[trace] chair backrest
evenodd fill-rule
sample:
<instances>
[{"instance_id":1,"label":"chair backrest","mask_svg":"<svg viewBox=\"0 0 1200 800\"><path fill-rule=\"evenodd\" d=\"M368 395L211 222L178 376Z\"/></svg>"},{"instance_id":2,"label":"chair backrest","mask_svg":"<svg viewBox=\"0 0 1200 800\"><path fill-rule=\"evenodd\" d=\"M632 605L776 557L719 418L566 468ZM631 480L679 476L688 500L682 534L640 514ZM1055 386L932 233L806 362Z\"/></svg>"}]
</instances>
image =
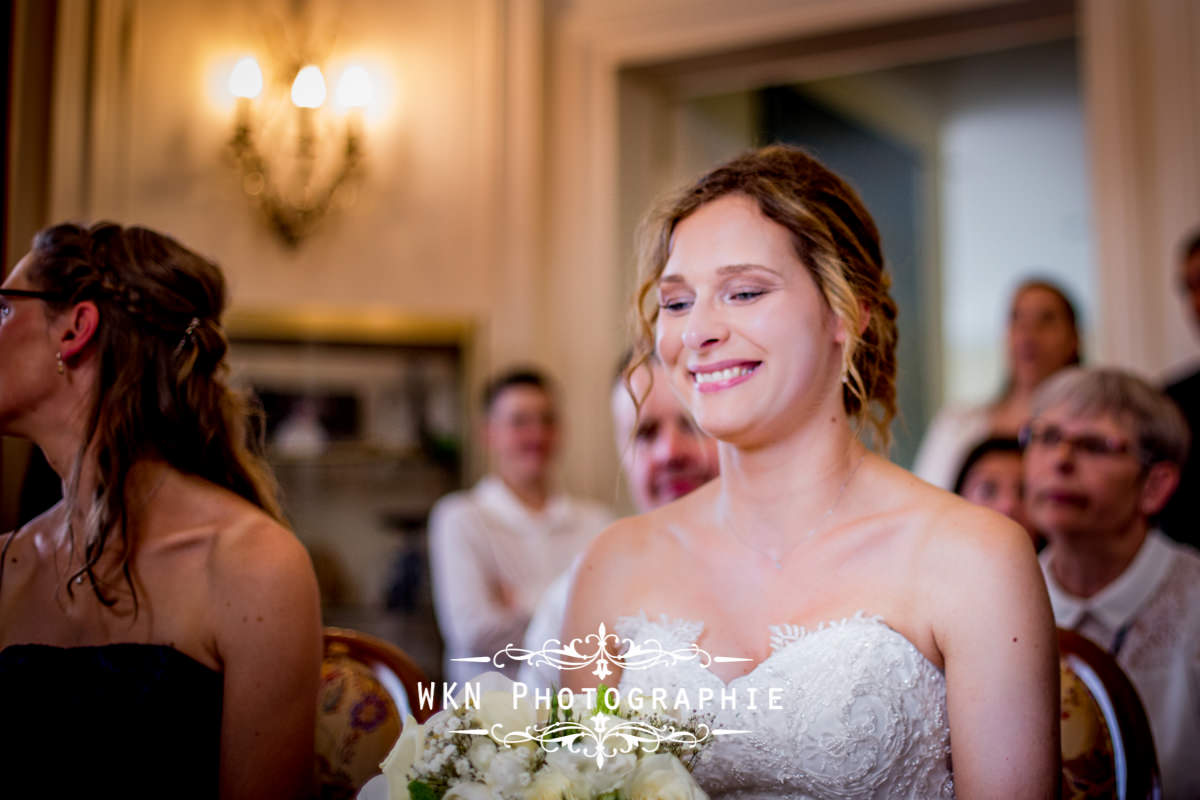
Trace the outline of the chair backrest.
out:
<instances>
[{"instance_id":1,"label":"chair backrest","mask_svg":"<svg viewBox=\"0 0 1200 800\"><path fill-rule=\"evenodd\" d=\"M1060 657L1063 789L1063 800L1104 797L1122 800L1162 800L1161 782L1151 731L1144 709L1133 685L1113 657L1088 639L1073 631L1058 629L1058 640Z\"/></svg>"},{"instance_id":2,"label":"chair backrest","mask_svg":"<svg viewBox=\"0 0 1200 800\"><path fill-rule=\"evenodd\" d=\"M427 680L420 668L399 648L379 638L348 629L325 628L316 735L317 779L322 800L341 800L354 797L365 782L380 771L379 764L391 749L398 737L406 715L410 714L422 723L437 709L421 708L417 686Z\"/></svg>"}]
</instances>

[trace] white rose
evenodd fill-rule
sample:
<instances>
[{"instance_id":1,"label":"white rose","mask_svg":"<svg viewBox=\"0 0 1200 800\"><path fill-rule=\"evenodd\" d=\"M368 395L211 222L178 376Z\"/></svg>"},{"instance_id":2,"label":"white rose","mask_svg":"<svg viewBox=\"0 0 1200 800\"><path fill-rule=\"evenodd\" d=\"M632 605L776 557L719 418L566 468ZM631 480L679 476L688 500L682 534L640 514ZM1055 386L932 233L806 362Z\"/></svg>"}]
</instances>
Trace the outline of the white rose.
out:
<instances>
[{"instance_id":1,"label":"white rose","mask_svg":"<svg viewBox=\"0 0 1200 800\"><path fill-rule=\"evenodd\" d=\"M626 782L635 769L638 763L638 757L632 753L619 753L614 756L605 759L603 767L591 778L591 785L596 795L604 794L617 789Z\"/></svg>"},{"instance_id":2,"label":"white rose","mask_svg":"<svg viewBox=\"0 0 1200 800\"><path fill-rule=\"evenodd\" d=\"M380 766L387 780L389 800L410 800L408 785L410 780L409 773L413 765L422 755L425 742L425 729L411 715L407 715L403 725L401 734L394 746Z\"/></svg>"},{"instance_id":3,"label":"white rose","mask_svg":"<svg viewBox=\"0 0 1200 800\"><path fill-rule=\"evenodd\" d=\"M494 691L483 693L480 699L480 707L476 713L481 725L502 740L506 734L517 732L526 732L533 733L533 729L537 724L537 714L532 703L523 698L515 698L511 692Z\"/></svg>"},{"instance_id":4,"label":"white rose","mask_svg":"<svg viewBox=\"0 0 1200 800\"><path fill-rule=\"evenodd\" d=\"M480 676L474 680L480 684L480 703L476 715L482 726L496 733L501 740L508 733L528 731L532 733L532 729L538 724L538 715L533 703L526 694L519 695L513 688L517 685L505 676L492 672Z\"/></svg>"},{"instance_id":5,"label":"white rose","mask_svg":"<svg viewBox=\"0 0 1200 800\"><path fill-rule=\"evenodd\" d=\"M523 800L587 800L588 795L580 795L568 777L556 768L548 765L538 771L532 782L525 790L523 794Z\"/></svg>"},{"instance_id":6,"label":"white rose","mask_svg":"<svg viewBox=\"0 0 1200 800\"><path fill-rule=\"evenodd\" d=\"M481 694L490 692L509 691L514 683L511 679L499 672L493 671L481 673L464 682L463 686L454 694L454 701L460 705L465 704L469 684L472 694Z\"/></svg>"},{"instance_id":7,"label":"white rose","mask_svg":"<svg viewBox=\"0 0 1200 800\"><path fill-rule=\"evenodd\" d=\"M491 788L485 784L476 782L465 782L452 785L445 794L442 800L500 800L499 795Z\"/></svg>"},{"instance_id":8,"label":"white rose","mask_svg":"<svg viewBox=\"0 0 1200 800\"><path fill-rule=\"evenodd\" d=\"M649 754L640 760L630 777L625 795L631 800L708 800L707 796L696 783L677 757L663 753Z\"/></svg>"},{"instance_id":9,"label":"white rose","mask_svg":"<svg viewBox=\"0 0 1200 800\"><path fill-rule=\"evenodd\" d=\"M546 753L547 764L564 774L570 781L574 795L586 798L597 797L621 787L637 765L637 757L633 754L619 754L605 759L603 768L596 767L595 756L584 754L585 746L580 743L574 751L565 747Z\"/></svg>"}]
</instances>

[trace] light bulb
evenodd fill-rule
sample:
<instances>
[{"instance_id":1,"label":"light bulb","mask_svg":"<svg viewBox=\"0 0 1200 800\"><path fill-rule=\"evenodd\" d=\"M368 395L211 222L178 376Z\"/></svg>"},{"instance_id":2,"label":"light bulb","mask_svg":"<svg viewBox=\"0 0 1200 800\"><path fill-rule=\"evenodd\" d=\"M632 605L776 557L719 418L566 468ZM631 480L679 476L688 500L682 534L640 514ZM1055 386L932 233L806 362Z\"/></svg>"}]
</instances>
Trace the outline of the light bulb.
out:
<instances>
[{"instance_id":1,"label":"light bulb","mask_svg":"<svg viewBox=\"0 0 1200 800\"><path fill-rule=\"evenodd\" d=\"M304 108L318 108L324 103L326 96L326 88L323 76L319 68L314 65L309 65L302 68L297 74L294 80L291 91L291 98L294 105Z\"/></svg>"},{"instance_id":2,"label":"light bulb","mask_svg":"<svg viewBox=\"0 0 1200 800\"><path fill-rule=\"evenodd\" d=\"M255 58L247 56L239 60L232 70L229 81L229 90L236 97L250 99L257 97L261 93L263 86L263 77L262 72Z\"/></svg>"},{"instance_id":3,"label":"light bulb","mask_svg":"<svg viewBox=\"0 0 1200 800\"><path fill-rule=\"evenodd\" d=\"M350 66L341 75L336 91L337 104L347 108L366 108L372 100L372 85L367 71L362 66Z\"/></svg>"}]
</instances>

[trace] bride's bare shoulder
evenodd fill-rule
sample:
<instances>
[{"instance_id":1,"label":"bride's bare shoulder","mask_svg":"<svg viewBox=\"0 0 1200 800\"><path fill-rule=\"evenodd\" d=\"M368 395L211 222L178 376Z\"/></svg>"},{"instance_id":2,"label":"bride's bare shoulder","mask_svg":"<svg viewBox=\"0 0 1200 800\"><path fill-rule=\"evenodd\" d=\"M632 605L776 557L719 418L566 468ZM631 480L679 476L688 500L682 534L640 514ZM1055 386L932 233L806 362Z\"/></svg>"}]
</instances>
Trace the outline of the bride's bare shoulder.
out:
<instances>
[{"instance_id":1,"label":"bride's bare shoulder","mask_svg":"<svg viewBox=\"0 0 1200 800\"><path fill-rule=\"evenodd\" d=\"M606 572L614 568L626 570L640 564L654 546L652 536L655 525L651 515L639 515L618 519L594 539L586 551L580 565L580 574L585 575L592 572Z\"/></svg>"},{"instance_id":2,"label":"bride's bare shoulder","mask_svg":"<svg viewBox=\"0 0 1200 800\"><path fill-rule=\"evenodd\" d=\"M685 498L647 513L618 520L599 535L585 552L576 575L573 592L579 608L591 610L602 609L626 614L636 612L639 603L666 581L665 566L680 562L695 519L703 514L703 497L692 497L706 491L703 487Z\"/></svg>"},{"instance_id":3,"label":"bride's bare shoulder","mask_svg":"<svg viewBox=\"0 0 1200 800\"><path fill-rule=\"evenodd\" d=\"M938 505L930 508L928 531L935 552L963 558L973 557L990 561L998 557L1015 557L1032 561L1034 554L1031 539L1026 531L1017 523L996 511L971 503L955 495L943 492L944 496Z\"/></svg>"},{"instance_id":4,"label":"bride's bare shoulder","mask_svg":"<svg viewBox=\"0 0 1200 800\"><path fill-rule=\"evenodd\" d=\"M882 518L890 520L888 527L900 537L895 541L917 558L925 574L934 585L953 580L952 576L969 576L995 572L1006 567L1021 572L1037 571L1036 561L1030 537L1020 525L999 513L971 503L956 495L934 486L891 464L884 464L878 473L879 480L873 484L874 500Z\"/></svg>"},{"instance_id":5,"label":"bride's bare shoulder","mask_svg":"<svg viewBox=\"0 0 1200 800\"><path fill-rule=\"evenodd\" d=\"M932 485L894 464L883 462L878 466L878 478L873 484L872 494L881 511L898 513L903 522L900 526L918 539L938 548L945 546L959 546L990 551L997 547L1004 548L1014 542L1028 541L1029 537L1018 524L999 513L967 501L955 494Z\"/></svg>"},{"instance_id":6,"label":"bride's bare shoulder","mask_svg":"<svg viewBox=\"0 0 1200 800\"><path fill-rule=\"evenodd\" d=\"M710 487L702 487L686 497L646 513L621 519L611 525L595 539L586 554L582 563L583 568L619 567L626 571L653 569L656 560L671 557L691 531L696 530L711 511L711 499L707 498Z\"/></svg>"},{"instance_id":7,"label":"bride's bare shoulder","mask_svg":"<svg viewBox=\"0 0 1200 800\"><path fill-rule=\"evenodd\" d=\"M919 481L912 498L915 511L909 520L911 539L915 543L924 583L932 589L974 595L980 586L1005 587L1037 586L1043 580L1030 537L1020 525L999 513L972 503Z\"/></svg>"}]
</instances>

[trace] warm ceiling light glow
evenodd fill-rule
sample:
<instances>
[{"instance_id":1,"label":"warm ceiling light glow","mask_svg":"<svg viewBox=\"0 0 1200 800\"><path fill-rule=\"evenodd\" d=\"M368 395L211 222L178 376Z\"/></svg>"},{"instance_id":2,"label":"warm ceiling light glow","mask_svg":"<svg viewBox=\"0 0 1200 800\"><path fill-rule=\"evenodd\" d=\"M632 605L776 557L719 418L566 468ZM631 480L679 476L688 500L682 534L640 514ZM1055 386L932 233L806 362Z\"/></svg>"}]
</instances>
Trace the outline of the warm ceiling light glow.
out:
<instances>
[{"instance_id":1,"label":"warm ceiling light glow","mask_svg":"<svg viewBox=\"0 0 1200 800\"><path fill-rule=\"evenodd\" d=\"M372 100L372 87L370 78L366 70L360 66L350 66L342 74L337 87L336 96L339 105L349 108L366 108Z\"/></svg>"},{"instance_id":2,"label":"warm ceiling light glow","mask_svg":"<svg viewBox=\"0 0 1200 800\"><path fill-rule=\"evenodd\" d=\"M263 77L262 72L257 62L253 57L248 56L239 60L232 70L229 81L229 90L236 97L250 99L257 97L261 93L263 86Z\"/></svg>"},{"instance_id":3,"label":"warm ceiling light glow","mask_svg":"<svg viewBox=\"0 0 1200 800\"><path fill-rule=\"evenodd\" d=\"M314 65L309 65L302 68L295 77L291 90L291 99L296 106L304 108L318 108L324 103L326 96L326 85L320 69Z\"/></svg>"}]
</instances>

